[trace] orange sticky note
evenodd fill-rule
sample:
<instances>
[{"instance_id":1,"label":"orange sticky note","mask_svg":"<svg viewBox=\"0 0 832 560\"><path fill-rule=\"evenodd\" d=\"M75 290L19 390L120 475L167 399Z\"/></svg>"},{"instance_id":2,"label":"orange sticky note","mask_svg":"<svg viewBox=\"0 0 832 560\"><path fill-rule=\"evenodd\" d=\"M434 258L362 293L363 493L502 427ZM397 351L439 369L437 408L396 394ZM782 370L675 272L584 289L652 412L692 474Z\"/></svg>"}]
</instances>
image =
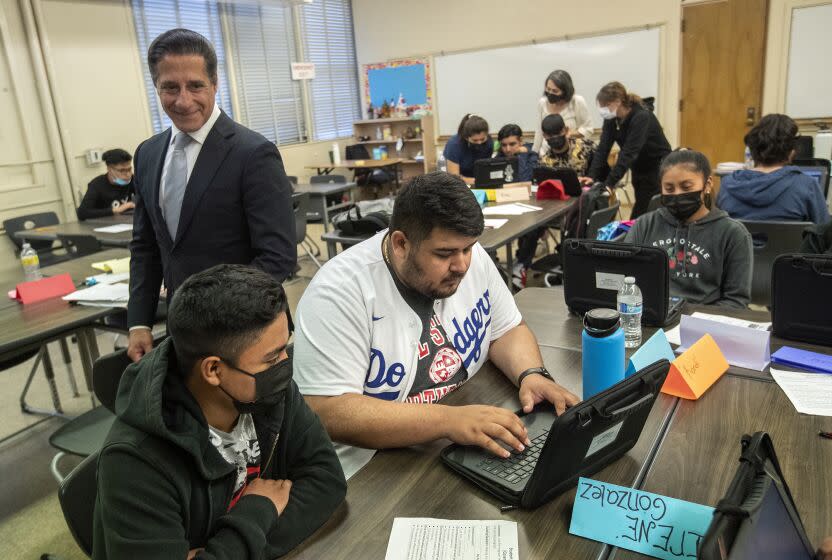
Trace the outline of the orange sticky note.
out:
<instances>
[{"instance_id":1,"label":"orange sticky note","mask_svg":"<svg viewBox=\"0 0 832 560\"><path fill-rule=\"evenodd\" d=\"M727 370L730 366L714 340L709 334L706 334L672 362L668 375L662 388L662 392L685 399L696 400L710 388Z\"/></svg>"}]
</instances>

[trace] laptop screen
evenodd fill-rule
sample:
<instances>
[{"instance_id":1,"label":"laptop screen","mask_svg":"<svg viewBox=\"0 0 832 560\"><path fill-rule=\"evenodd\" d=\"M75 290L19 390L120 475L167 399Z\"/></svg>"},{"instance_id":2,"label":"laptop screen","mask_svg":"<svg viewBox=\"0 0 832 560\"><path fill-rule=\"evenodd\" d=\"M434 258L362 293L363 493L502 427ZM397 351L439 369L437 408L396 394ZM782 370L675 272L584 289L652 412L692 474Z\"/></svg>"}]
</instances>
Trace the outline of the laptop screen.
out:
<instances>
[{"instance_id":1,"label":"laptop screen","mask_svg":"<svg viewBox=\"0 0 832 560\"><path fill-rule=\"evenodd\" d=\"M819 187L823 188L823 185L821 185L821 179L823 175L823 171L821 169L815 168L802 167L801 169L802 173L811 177L815 180Z\"/></svg>"},{"instance_id":2,"label":"laptop screen","mask_svg":"<svg viewBox=\"0 0 832 560\"><path fill-rule=\"evenodd\" d=\"M800 530L795 524L775 483L769 483L761 504L759 514L756 518L756 522L746 522L734 542L730 556L731 560L812 560L814 556L813 551L807 551Z\"/></svg>"}]
</instances>

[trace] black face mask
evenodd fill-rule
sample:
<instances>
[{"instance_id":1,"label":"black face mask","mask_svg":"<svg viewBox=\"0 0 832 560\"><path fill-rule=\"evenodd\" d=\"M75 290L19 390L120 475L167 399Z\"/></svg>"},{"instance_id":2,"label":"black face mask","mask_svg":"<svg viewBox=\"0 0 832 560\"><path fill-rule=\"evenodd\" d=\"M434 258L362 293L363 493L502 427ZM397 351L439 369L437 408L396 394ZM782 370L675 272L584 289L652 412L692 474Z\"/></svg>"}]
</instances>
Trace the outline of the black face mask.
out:
<instances>
[{"instance_id":1,"label":"black face mask","mask_svg":"<svg viewBox=\"0 0 832 560\"><path fill-rule=\"evenodd\" d=\"M702 191L695 191L682 194L674 195L668 195L662 194L661 199L662 205L680 222L684 222L697 212L702 205L702 201L701 197Z\"/></svg>"},{"instance_id":2,"label":"black face mask","mask_svg":"<svg viewBox=\"0 0 832 560\"><path fill-rule=\"evenodd\" d=\"M554 136L547 139L547 143L553 152L561 152L567 144L567 139L565 135L557 135L559 136Z\"/></svg>"},{"instance_id":3,"label":"black face mask","mask_svg":"<svg viewBox=\"0 0 832 560\"><path fill-rule=\"evenodd\" d=\"M560 103L566 101L566 96L562 94L560 95L555 94L547 92L543 92L549 103L554 104Z\"/></svg>"},{"instance_id":4,"label":"black face mask","mask_svg":"<svg viewBox=\"0 0 832 560\"><path fill-rule=\"evenodd\" d=\"M486 139L485 143L476 144L469 142L469 147L472 152L476 155L484 157L488 157L492 154L493 145L490 139Z\"/></svg>"},{"instance_id":5,"label":"black face mask","mask_svg":"<svg viewBox=\"0 0 832 560\"><path fill-rule=\"evenodd\" d=\"M221 390L233 400L235 407L240 414L253 413L256 409L266 406L274 405L281 400L292 379L292 358L287 358L263 371L256 374L252 374L226 362L231 368L238 372L253 378L255 382L255 399L250 402L241 402L226 391L220 386Z\"/></svg>"}]
</instances>

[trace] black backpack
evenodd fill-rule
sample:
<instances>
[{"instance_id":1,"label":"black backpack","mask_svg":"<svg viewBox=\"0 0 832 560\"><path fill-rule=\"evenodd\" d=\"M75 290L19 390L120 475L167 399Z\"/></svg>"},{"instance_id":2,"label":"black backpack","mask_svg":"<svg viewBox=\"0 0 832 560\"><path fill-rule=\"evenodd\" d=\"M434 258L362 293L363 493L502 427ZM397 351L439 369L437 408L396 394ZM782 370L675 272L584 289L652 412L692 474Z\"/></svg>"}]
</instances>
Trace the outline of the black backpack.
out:
<instances>
[{"instance_id":1,"label":"black backpack","mask_svg":"<svg viewBox=\"0 0 832 560\"><path fill-rule=\"evenodd\" d=\"M582 192L577 202L571 206L564 217L562 229L562 236L563 240L570 238L584 238L586 234L587 223L592 213L598 210L609 207L609 194L601 183L596 183L592 188Z\"/></svg>"},{"instance_id":2,"label":"black backpack","mask_svg":"<svg viewBox=\"0 0 832 560\"><path fill-rule=\"evenodd\" d=\"M371 212L363 216L358 206L355 206L348 211L340 214L333 218L333 224L343 235L350 236L358 236L371 235L388 227L390 222L391 215L387 212L379 211L375 212Z\"/></svg>"}]
</instances>

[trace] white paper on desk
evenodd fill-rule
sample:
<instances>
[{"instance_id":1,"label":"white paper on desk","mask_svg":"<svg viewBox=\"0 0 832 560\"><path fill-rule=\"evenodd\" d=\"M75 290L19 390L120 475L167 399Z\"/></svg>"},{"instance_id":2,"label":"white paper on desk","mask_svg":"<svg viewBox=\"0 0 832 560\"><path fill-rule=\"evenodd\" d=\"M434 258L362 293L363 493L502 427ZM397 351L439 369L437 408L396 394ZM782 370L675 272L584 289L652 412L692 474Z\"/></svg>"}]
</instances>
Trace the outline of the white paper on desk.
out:
<instances>
[{"instance_id":1,"label":"white paper on desk","mask_svg":"<svg viewBox=\"0 0 832 560\"><path fill-rule=\"evenodd\" d=\"M488 218L484 219L484 228L490 228L497 229L501 227L507 223L509 219L502 218L504 219L496 218Z\"/></svg>"},{"instance_id":2,"label":"white paper on desk","mask_svg":"<svg viewBox=\"0 0 832 560\"><path fill-rule=\"evenodd\" d=\"M706 318L684 315L680 319L680 336L681 344L675 351L681 354L702 338L705 334L709 334L715 341L728 363L735 366L759 371L763 371L770 362L770 331L733 324L723 321L716 321Z\"/></svg>"},{"instance_id":3,"label":"white paper on desk","mask_svg":"<svg viewBox=\"0 0 832 560\"><path fill-rule=\"evenodd\" d=\"M771 322L753 322L726 316L699 312L695 312L690 316L698 318L706 319L723 323L750 328L766 331L771 328ZM677 346L681 345L680 332L681 323L665 332L668 342Z\"/></svg>"},{"instance_id":4,"label":"white paper on desk","mask_svg":"<svg viewBox=\"0 0 832 560\"><path fill-rule=\"evenodd\" d=\"M132 231L134 225L130 224L117 224L113 225L100 227L94 229L95 232L106 233L119 233L123 232Z\"/></svg>"},{"instance_id":5,"label":"white paper on desk","mask_svg":"<svg viewBox=\"0 0 832 560\"><path fill-rule=\"evenodd\" d=\"M520 215L531 212L542 210L543 208L520 203L510 203L508 204L503 204L482 208L483 215Z\"/></svg>"},{"instance_id":6,"label":"white paper on desk","mask_svg":"<svg viewBox=\"0 0 832 560\"><path fill-rule=\"evenodd\" d=\"M385 557L385 560L519 560L517 522L505 521L448 520L425 518L395 518Z\"/></svg>"},{"instance_id":7,"label":"white paper on desk","mask_svg":"<svg viewBox=\"0 0 832 560\"><path fill-rule=\"evenodd\" d=\"M88 288L76 291L63 297L65 301L83 303L117 303L121 302L126 303L129 297L129 285L122 283L114 284L97 284Z\"/></svg>"},{"instance_id":8,"label":"white paper on desk","mask_svg":"<svg viewBox=\"0 0 832 560\"><path fill-rule=\"evenodd\" d=\"M832 374L787 371L771 368L770 372L777 383L792 403L797 411L804 414L824 416L832 416Z\"/></svg>"}]
</instances>

